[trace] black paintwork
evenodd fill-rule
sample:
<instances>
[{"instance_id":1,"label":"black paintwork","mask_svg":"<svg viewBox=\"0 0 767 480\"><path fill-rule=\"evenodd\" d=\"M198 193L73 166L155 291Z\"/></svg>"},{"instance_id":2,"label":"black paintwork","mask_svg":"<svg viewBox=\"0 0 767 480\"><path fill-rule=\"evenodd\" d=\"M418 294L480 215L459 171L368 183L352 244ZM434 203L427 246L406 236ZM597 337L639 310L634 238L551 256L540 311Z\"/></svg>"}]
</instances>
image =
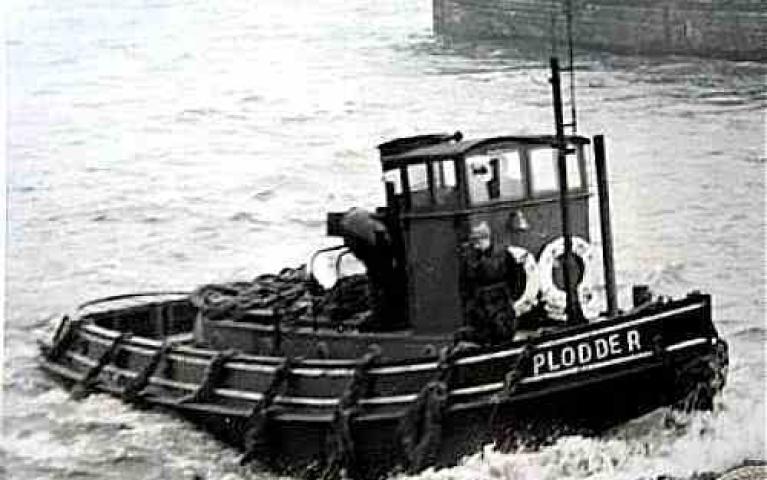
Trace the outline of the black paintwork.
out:
<instances>
[{"instance_id":1,"label":"black paintwork","mask_svg":"<svg viewBox=\"0 0 767 480\"><path fill-rule=\"evenodd\" d=\"M642 310L581 326L562 329L500 347L468 349L457 358L450 382L450 394L437 461L439 465L449 465L493 439L510 448L518 440L542 442L550 435L568 432L594 433L658 407L674 403L689 392L678 389L686 367L693 359L705 362L716 357L719 341L710 318L710 297L696 294L681 300L648 305ZM177 339L171 355L154 375L142 398L146 404L175 410L197 421L236 446L241 444L245 421L256 403L249 394L264 392L271 380L270 368L281 362L280 357L239 354L230 359L215 384L215 394L204 402L178 403L191 389L203 382L206 368L217 350L192 348L190 330L195 313L182 300L123 309L114 309L84 316L73 342L61 357L43 360L43 368L67 382L78 381L122 331L136 334L118 347L116 359L99 374L96 389L119 395L127 380L146 365L162 339ZM404 336L383 348L381 360L371 372L374 387L365 396L351 428L362 478L373 478L402 463L402 452L398 450L398 423L420 389L436 375L436 357L427 354L411 355L405 345L419 345L418 336ZM294 363L288 386L277 400L278 410L270 439L271 457L280 467L299 468L324 461L335 406L333 402L345 394L356 359L350 357L333 360L312 359L311 351L293 351L306 357ZM532 345L534 354L561 353L563 349L603 339L607 346L611 335L624 338L630 330L636 331L637 341L632 355L609 353L590 367L559 376L535 376L534 359L525 363L514 392L507 396L502 395L505 378L516 361L523 346ZM359 334L350 332L337 335L329 348L333 349L359 341ZM270 333L239 330L255 337L269 338ZM388 334L378 334L380 345Z\"/></svg>"}]
</instances>

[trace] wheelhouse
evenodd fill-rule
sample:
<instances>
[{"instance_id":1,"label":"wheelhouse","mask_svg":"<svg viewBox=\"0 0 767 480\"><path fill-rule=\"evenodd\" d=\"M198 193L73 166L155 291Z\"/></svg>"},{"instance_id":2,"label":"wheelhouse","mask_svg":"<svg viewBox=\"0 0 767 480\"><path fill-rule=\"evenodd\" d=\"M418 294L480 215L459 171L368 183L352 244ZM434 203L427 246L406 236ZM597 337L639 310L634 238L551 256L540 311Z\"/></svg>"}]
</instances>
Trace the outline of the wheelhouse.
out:
<instances>
[{"instance_id":1,"label":"wheelhouse","mask_svg":"<svg viewBox=\"0 0 767 480\"><path fill-rule=\"evenodd\" d=\"M397 140L380 145L381 159L387 190L392 194L387 200L388 206L413 213L443 212L479 209L513 203L525 203L558 198L559 192L557 177L557 150L553 136L502 137L463 141L459 133L454 135L431 135ZM566 139L568 144L567 169L568 190L574 194L587 192L584 145L590 143L586 137L573 136ZM416 143L441 142L408 148L401 142L412 139Z\"/></svg>"},{"instance_id":2,"label":"wheelhouse","mask_svg":"<svg viewBox=\"0 0 767 480\"><path fill-rule=\"evenodd\" d=\"M394 245L402 282L406 285L405 301L409 323L424 333L451 333L461 326L465 310L460 248L469 241L473 229L480 225L490 230L493 244L503 248L522 247L537 256L546 244L562 235L556 136L508 136L465 141L459 132L453 135L426 135L399 139L379 145L388 207L382 210ZM571 234L589 240L588 204L589 193L586 166L586 147L590 142L586 137L568 136L565 140L566 147L567 195L572 225Z\"/></svg>"}]
</instances>

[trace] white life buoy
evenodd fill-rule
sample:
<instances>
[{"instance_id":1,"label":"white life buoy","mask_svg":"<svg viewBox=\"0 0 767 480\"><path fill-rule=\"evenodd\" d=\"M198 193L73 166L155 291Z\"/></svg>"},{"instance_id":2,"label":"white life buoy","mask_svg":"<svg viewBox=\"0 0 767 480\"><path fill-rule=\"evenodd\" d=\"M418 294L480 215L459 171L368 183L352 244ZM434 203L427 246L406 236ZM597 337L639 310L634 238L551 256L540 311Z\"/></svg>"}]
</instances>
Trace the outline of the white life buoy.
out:
<instances>
[{"instance_id":1,"label":"white life buoy","mask_svg":"<svg viewBox=\"0 0 767 480\"><path fill-rule=\"evenodd\" d=\"M553 275L556 259L564 254L564 237L559 237L545 246L539 258L538 264L540 276L540 291L547 311L554 319L565 320L566 292L557 286L554 280ZM572 241L573 254L581 258L583 266L582 276L577 286L577 292L581 306L588 306L594 299L592 287L592 275L593 253L591 245L581 237L573 236Z\"/></svg>"},{"instance_id":2,"label":"white life buoy","mask_svg":"<svg viewBox=\"0 0 767 480\"><path fill-rule=\"evenodd\" d=\"M508 246L507 250L517 263L522 265L525 275L525 288L520 298L514 301L513 307L516 315L518 317L528 312L537 304L540 287L539 272L538 265L533 254L521 247L515 246Z\"/></svg>"},{"instance_id":3,"label":"white life buoy","mask_svg":"<svg viewBox=\"0 0 767 480\"><path fill-rule=\"evenodd\" d=\"M326 290L330 289L341 278L356 274L362 274L366 273L366 269L363 263L355 257L347 247L338 246L319 250L311 255L310 259L307 262L307 276L315 280Z\"/></svg>"}]
</instances>

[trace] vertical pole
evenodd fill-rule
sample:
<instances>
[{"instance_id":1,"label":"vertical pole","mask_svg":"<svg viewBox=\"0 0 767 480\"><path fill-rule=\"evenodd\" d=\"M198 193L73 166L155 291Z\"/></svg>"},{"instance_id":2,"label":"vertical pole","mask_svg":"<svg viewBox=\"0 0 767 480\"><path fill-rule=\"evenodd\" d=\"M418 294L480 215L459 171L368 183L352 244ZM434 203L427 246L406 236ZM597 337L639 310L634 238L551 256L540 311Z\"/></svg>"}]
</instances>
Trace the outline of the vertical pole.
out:
<instances>
[{"instance_id":1,"label":"vertical pole","mask_svg":"<svg viewBox=\"0 0 767 480\"><path fill-rule=\"evenodd\" d=\"M572 27L573 21L572 0L567 0L566 7L566 18L567 24L568 46L569 66L570 88L571 121L572 134L576 134L577 130L576 99L575 80L575 73L573 47L573 32Z\"/></svg>"},{"instance_id":2,"label":"vertical pole","mask_svg":"<svg viewBox=\"0 0 767 480\"><path fill-rule=\"evenodd\" d=\"M433 30L433 35L439 36L443 34L444 15L443 0L433 0L432 3Z\"/></svg>"},{"instance_id":3,"label":"vertical pole","mask_svg":"<svg viewBox=\"0 0 767 480\"><path fill-rule=\"evenodd\" d=\"M608 316L616 315L618 308L617 301L613 251L612 231L611 226L608 178L604 140L603 135L597 135L593 137L599 201L600 219L600 226L602 241L602 251Z\"/></svg>"},{"instance_id":4,"label":"vertical pole","mask_svg":"<svg viewBox=\"0 0 767 480\"><path fill-rule=\"evenodd\" d=\"M575 283L573 278L572 245L571 231L569 217L569 211L566 161L567 147L564 134L564 126L561 95L560 72L558 61L554 56L551 60L552 79L551 77L555 120L558 175L560 195L560 204L564 250L563 273L566 296L566 315L568 324L576 324L583 323L584 319L577 294L575 290Z\"/></svg>"}]
</instances>

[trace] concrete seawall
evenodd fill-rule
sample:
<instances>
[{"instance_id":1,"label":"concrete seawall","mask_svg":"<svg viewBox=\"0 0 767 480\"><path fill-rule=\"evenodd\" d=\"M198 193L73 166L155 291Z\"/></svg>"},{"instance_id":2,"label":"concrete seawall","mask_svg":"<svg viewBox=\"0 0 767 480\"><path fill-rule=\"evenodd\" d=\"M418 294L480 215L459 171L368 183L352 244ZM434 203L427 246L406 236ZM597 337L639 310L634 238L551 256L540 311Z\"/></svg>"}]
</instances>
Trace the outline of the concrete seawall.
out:
<instances>
[{"instance_id":1,"label":"concrete seawall","mask_svg":"<svg viewBox=\"0 0 767 480\"><path fill-rule=\"evenodd\" d=\"M572 8L574 46L584 48L634 54L677 54L767 61L767 0L571 0ZM433 0L434 30L437 35L458 39L515 39L551 43L553 39L561 45L566 42L566 0Z\"/></svg>"}]
</instances>

